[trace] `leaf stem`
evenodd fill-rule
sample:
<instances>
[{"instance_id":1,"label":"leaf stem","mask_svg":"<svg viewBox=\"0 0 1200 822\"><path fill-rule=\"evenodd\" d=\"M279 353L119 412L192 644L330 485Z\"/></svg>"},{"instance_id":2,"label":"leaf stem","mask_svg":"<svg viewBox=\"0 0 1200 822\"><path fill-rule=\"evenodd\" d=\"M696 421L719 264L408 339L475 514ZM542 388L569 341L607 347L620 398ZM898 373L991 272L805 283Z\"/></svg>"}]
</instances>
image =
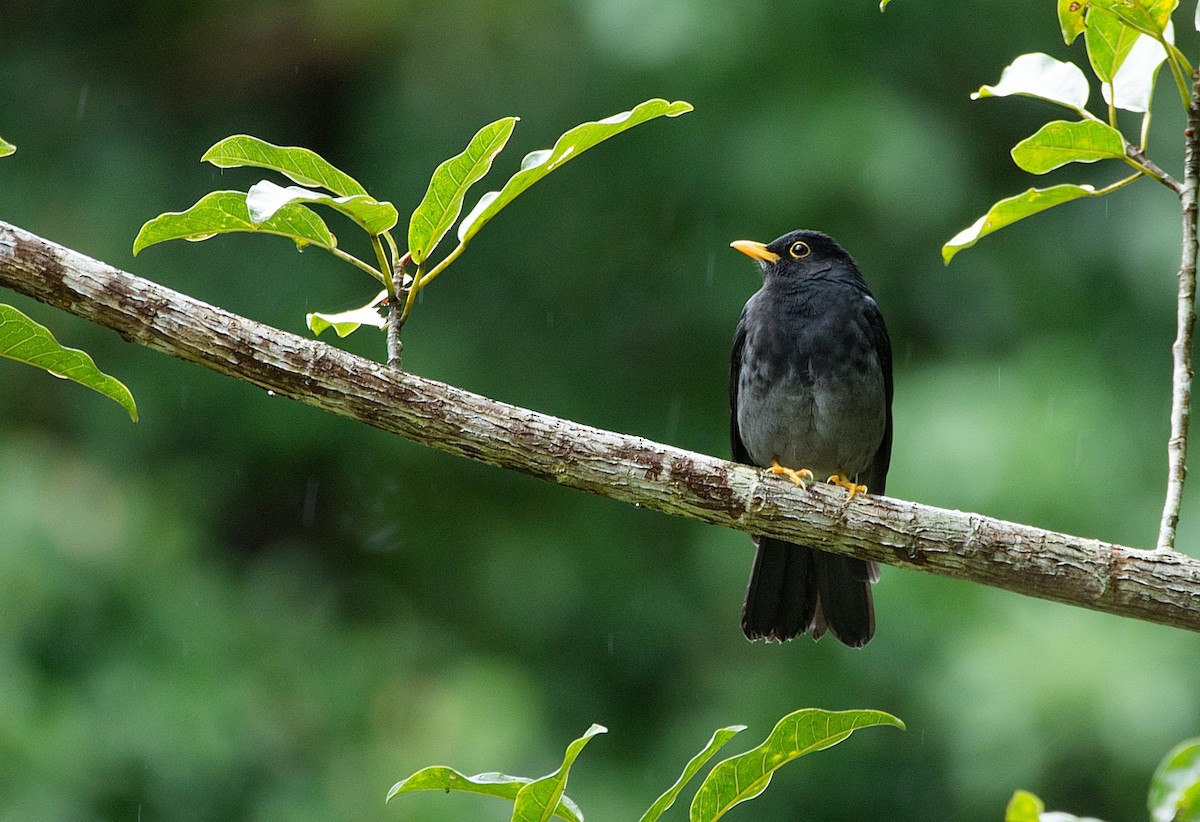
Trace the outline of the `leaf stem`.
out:
<instances>
[{"instance_id":1,"label":"leaf stem","mask_svg":"<svg viewBox=\"0 0 1200 822\"><path fill-rule=\"evenodd\" d=\"M1129 176L1096 190L1091 196L1098 197L1109 194L1146 176L1146 172L1138 171L1140 172Z\"/></svg>"},{"instance_id":2,"label":"leaf stem","mask_svg":"<svg viewBox=\"0 0 1200 822\"><path fill-rule=\"evenodd\" d=\"M401 318L401 322L408 318L417 293L442 272L465 250L468 242L462 241L446 257L427 273L423 271L424 264L419 265L407 297Z\"/></svg>"},{"instance_id":3,"label":"leaf stem","mask_svg":"<svg viewBox=\"0 0 1200 822\"><path fill-rule=\"evenodd\" d=\"M382 284L387 285L387 278L383 273L367 263L354 256L336 247L321 246L336 257L357 267L371 275Z\"/></svg>"},{"instance_id":4,"label":"leaf stem","mask_svg":"<svg viewBox=\"0 0 1200 822\"><path fill-rule=\"evenodd\" d=\"M465 250L467 244L465 241L459 243L447 257L445 258L427 274L418 279L417 288L422 288L436 277Z\"/></svg>"},{"instance_id":5,"label":"leaf stem","mask_svg":"<svg viewBox=\"0 0 1200 822\"><path fill-rule=\"evenodd\" d=\"M394 276L389 276L393 273L392 268L388 261L382 244L380 240L380 235L371 235L371 244L376 256L381 272L385 272L384 283L390 301L396 298Z\"/></svg>"},{"instance_id":6,"label":"leaf stem","mask_svg":"<svg viewBox=\"0 0 1200 822\"><path fill-rule=\"evenodd\" d=\"M1191 387L1193 374L1191 360L1196 317L1195 304L1197 262L1197 196L1200 185L1200 73L1193 73L1187 109L1188 117L1185 133L1185 169L1183 186L1180 192L1182 216L1181 263L1178 273L1177 336L1172 348L1173 362L1171 429L1168 445L1168 482L1156 548L1160 551L1172 551L1174 547L1186 472L1186 454L1190 412Z\"/></svg>"},{"instance_id":7,"label":"leaf stem","mask_svg":"<svg viewBox=\"0 0 1200 822\"><path fill-rule=\"evenodd\" d=\"M394 239L390 231L385 231L382 235L387 242L389 248L393 271L394 270L405 267L407 262L401 263L401 257ZM405 256L410 262L411 256L406 254Z\"/></svg>"},{"instance_id":8,"label":"leaf stem","mask_svg":"<svg viewBox=\"0 0 1200 822\"><path fill-rule=\"evenodd\" d=\"M1157 38L1168 54L1168 62L1180 94L1184 109L1190 112L1191 108L1191 92L1186 76L1192 73L1192 69L1186 58L1178 48L1168 41L1160 34Z\"/></svg>"}]
</instances>

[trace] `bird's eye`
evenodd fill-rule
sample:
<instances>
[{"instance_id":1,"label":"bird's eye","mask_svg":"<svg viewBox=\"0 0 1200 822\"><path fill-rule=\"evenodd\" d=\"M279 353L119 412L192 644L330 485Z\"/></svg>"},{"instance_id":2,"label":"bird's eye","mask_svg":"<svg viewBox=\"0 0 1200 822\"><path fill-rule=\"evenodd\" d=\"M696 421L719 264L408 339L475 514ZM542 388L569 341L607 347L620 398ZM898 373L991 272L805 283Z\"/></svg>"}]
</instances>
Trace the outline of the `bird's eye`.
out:
<instances>
[{"instance_id":1,"label":"bird's eye","mask_svg":"<svg viewBox=\"0 0 1200 822\"><path fill-rule=\"evenodd\" d=\"M801 259L808 256L811 252L811 250L807 243L799 241L791 245L789 252L794 259Z\"/></svg>"}]
</instances>

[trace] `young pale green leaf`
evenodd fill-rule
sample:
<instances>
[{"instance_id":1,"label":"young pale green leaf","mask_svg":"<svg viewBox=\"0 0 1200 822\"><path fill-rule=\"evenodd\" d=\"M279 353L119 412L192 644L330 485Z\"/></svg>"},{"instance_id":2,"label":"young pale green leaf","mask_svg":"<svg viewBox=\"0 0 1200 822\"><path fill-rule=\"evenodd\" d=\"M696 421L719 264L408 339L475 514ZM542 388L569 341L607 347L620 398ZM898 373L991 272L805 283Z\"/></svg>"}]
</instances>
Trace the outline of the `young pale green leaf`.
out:
<instances>
[{"instance_id":1,"label":"young pale green leaf","mask_svg":"<svg viewBox=\"0 0 1200 822\"><path fill-rule=\"evenodd\" d=\"M660 99L651 99L640 104L631 110L598 121L584 123L569 130L560 137L552 148L531 152L522 161L521 170L512 176L500 190L486 193L459 225L458 232L460 243L465 244L490 220L520 194L555 169L597 144L642 123L662 116L675 117L692 110L692 106L684 101L670 102Z\"/></svg>"},{"instance_id":2,"label":"young pale green leaf","mask_svg":"<svg viewBox=\"0 0 1200 822\"><path fill-rule=\"evenodd\" d=\"M1089 185L1060 184L1046 189L1032 188L1016 196L997 201L987 213L973 224L956 235L942 247L943 263L948 264L959 251L972 246L983 237L1033 214L1073 200L1096 195L1095 189Z\"/></svg>"},{"instance_id":3,"label":"young pale green leaf","mask_svg":"<svg viewBox=\"0 0 1200 822\"><path fill-rule=\"evenodd\" d=\"M1042 801L1035 795L1027 791L1017 790L1007 806L1004 822L1102 822L1092 817L1081 818L1067 813L1059 812L1046 812Z\"/></svg>"},{"instance_id":4,"label":"young pale green leaf","mask_svg":"<svg viewBox=\"0 0 1200 822\"><path fill-rule=\"evenodd\" d=\"M1000 79L995 85L982 87L971 95L972 99L1018 95L1040 98L1072 109L1085 116L1085 110L1090 91L1088 81L1082 70L1073 63L1059 61L1043 53L1031 53L1018 56L1002 73Z\"/></svg>"},{"instance_id":5,"label":"young pale green leaf","mask_svg":"<svg viewBox=\"0 0 1200 822\"><path fill-rule=\"evenodd\" d=\"M1034 134L1018 143L1011 151L1012 158L1021 169L1034 174L1043 174L1072 162L1092 163L1103 159L1122 158L1125 154L1125 142L1120 132L1105 123L1095 120L1084 120L1079 122L1055 121L1046 124Z\"/></svg>"},{"instance_id":6,"label":"young pale green leaf","mask_svg":"<svg viewBox=\"0 0 1200 822\"><path fill-rule=\"evenodd\" d=\"M10 155L16 151L16 147L2 138L0 138L0 157L2 157Z\"/></svg>"},{"instance_id":7,"label":"young pale green leaf","mask_svg":"<svg viewBox=\"0 0 1200 822\"><path fill-rule=\"evenodd\" d=\"M381 291L371 302L358 308L336 313L313 312L306 315L306 323L313 334L318 336L325 330L332 327L340 338L344 338L364 325L382 328L386 327L387 322L380 312L380 307L387 295L387 291Z\"/></svg>"},{"instance_id":8,"label":"young pale green leaf","mask_svg":"<svg viewBox=\"0 0 1200 822\"><path fill-rule=\"evenodd\" d=\"M487 125L476 134L462 153L445 161L435 170L424 198L411 216L408 241L413 263L419 265L425 261L459 216L467 190L488 172L494 159L507 142L519 118L506 117Z\"/></svg>"},{"instance_id":9,"label":"young pale green leaf","mask_svg":"<svg viewBox=\"0 0 1200 822\"><path fill-rule=\"evenodd\" d=\"M269 219L262 222L253 221L248 212L245 193L234 191L217 191L206 195L186 211L164 213L144 224L134 242L133 251L135 255L148 246L173 239L200 241L219 234L239 232L252 232L281 235L292 239L300 249L312 244L330 251L337 246L336 240L320 217L306 207L296 204L283 207Z\"/></svg>"},{"instance_id":10,"label":"young pale green leaf","mask_svg":"<svg viewBox=\"0 0 1200 822\"><path fill-rule=\"evenodd\" d=\"M889 725L904 729L904 723L888 713L871 710L858 710L831 712L818 709L802 709L786 716L779 721L764 743L756 748L718 763L707 776L694 797L690 810L690 822L714 822L736 805L759 795L767 788L775 771L786 763L806 754L832 747L860 728L882 725Z\"/></svg>"},{"instance_id":11,"label":"young pale green leaf","mask_svg":"<svg viewBox=\"0 0 1200 822\"><path fill-rule=\"evenodd\" d=\"M1006 809L1004 822L1039 822L1040 816L1044 810L1044 803L1037 796L1030 792L1018 790L1013 795Z\"/></svg>"},{"instance_id":12,"label":"young pale green leaf","mask_svg":"<svg viewBox=\"0 0 1200 822\"><path fill-rule=\"evenodd\" d=\"M1126 24L1159 40L1164 39L1167 26L1174 10L1178 4L1178 0L1088 0L1090 6L1088 14L1088 25L1091 26L1091 13L1097 9L1109 11L1118 17Z\"/></svg>"},{"instance_id":13,"label":"young pale green leaf","mask_svg":"<svg viewBox=\"0 0 1200 822\"><path fill-rule=\"evenodd\" d=\"M250 219L259 224L269 221L282 209L289 205L301 203L327 206L349 217L373 237L393 228L398 220L398 212L391 203L378 201L365 194L360 194L338 197L297 186L284 187L267 180L263 180L251 187L245 198Z\"/></svg>"},{"instance_id":14,"label":"young pale green leaf","mask_svg":"<svg viewBox=\"0 0 1200 822\"><path fill-rule=\"evenodd\" d=\"M1167 56L1165 49L1156 39L1142 33L1118 70L1112 84L1101 86L1105 102L1113 101L1113 105L1124 110L1141 113L1148 112L1158 71ZM1172 32L1172 26L1168 23L1168 43Z\"/></svg>"},{"instance_id":15,"label":"young pale green leaf","mask_svg":"<svg viewBox=\"0 0 1200 822\"><path fill-rule=\"evenodd\" d=\"M531 782L520 789L514 802L513 822L550 822L563 796L570 768L587 743L596 735L608 732L603 726L593 724L582 737L575 740L568 746L562 764L558 770L551 774Z\"/></svg>"},{"instance_id":16,"label":"young pale green leaf","mask_svg":"<svg viewBox=\"0 0 1200 822\"><path fill-rule=\"evenodd\" d=\"M885 11L887 6L891 0L880 0L880 11L883 12ZM1197 26L1200 28L1200 25Z\"/></svg>"},{"instance_id":17,"label":"young pale green leaf","mask_svg":"<svg viewBox=\"0 0 1200 822\"><path fill-rule=\"evenodd\" d=\"M1087 0L1057 0L1057 9L1060 26L1065 43L1069 46L1086 28L1085 16L1087 11Z\"/></svg>"},{"instance_id":18,"label":"young pale green leaf","mask_svg":"<svg viewBox=\"0 0 1200 822\"><path fill-rule=\"evenodd\" d=\"M1103 8L1096 7L1088 13L1085 41L1089 60L1097 77L1105 83L1111 83L1138 39L1143 36L1139 31L1127 25L1115 14Z\"/></svg>"},{"instance_id":19,"label":"young pale green leaf","mask_svg":"<svg viewBox=\"0 0 1200 822\"><path fill-rule=\"evenodd\" d=\"M656 822L663 813L671 807L679 794L687 784L712 757L718 751L735 735L746 729L742 724L719 729L713 735L705 747L689 761L681 775L673 785L659 797L641 818L639 822Z\"/></svg>"},{"instance_id":20,"label":"young pale green leaf","mask_svg":"<svg viewBox=\"0 0 1200 822\"><path fill-rule=\"evenodd\" d=\"M1185 741L1171 750L1159 765L1153 776L1148 796L1148 806L1153 822L1195 822L1200 819L1200 738Z\"/></svg>"},{"instance_id":21,"label":"young pale green leaf","mask_svg":"<svg viewBox=\"0 0 1200 822\"><path fill-rule=\"evenodd\" d=\"M426 790L455 791L474 793L514 801L521 789L534 780L524 777L516 777L494 772L467 776L447 767L434 766L422 769L393 786L386 797L386 802L402 793ZM553 815L570 822L582 822L583 816L576 804L564 795Z\"/></svg>"},{"instance_id":22,"label":"young pale green leaf","mask_svg":"<svg viewBox=\"0 0 1200 822\"><path fill-rule=\"evenodd\" d=\"M1194 25L1196 30L1200 31L1200 3L1198 3L1196 9L1194 20Z\"/></svg>"},{"instance_id":23,"label":"young pale green leaf","mask_svg":"<svg viewBox=\"0 0 1200 822\"><path fill-rule=\"evenodd\" d=\"M40 368L57 377L67 379L98 392L120 404L129 414L134 423L139 418L135 402L130 390L118 380L101 372L88 354L80 350L62 346L48 329L11 306L0 303L0 356Z\"/></svg>"},{"instance_id":24,"label":"young pale green leaf","mask_svg":"<svg viewBox=\"0 0 1200 822\"><path fill-rule=\"evenodd\" d=\"M259 167L280 172L301 185L323 187L338 196L367 195L362 185L311 150L300 147L281 147L248 135L234 135L218 142L203 155L202 160L221 168L244 167Z\"/></svg>"}]
</instances>

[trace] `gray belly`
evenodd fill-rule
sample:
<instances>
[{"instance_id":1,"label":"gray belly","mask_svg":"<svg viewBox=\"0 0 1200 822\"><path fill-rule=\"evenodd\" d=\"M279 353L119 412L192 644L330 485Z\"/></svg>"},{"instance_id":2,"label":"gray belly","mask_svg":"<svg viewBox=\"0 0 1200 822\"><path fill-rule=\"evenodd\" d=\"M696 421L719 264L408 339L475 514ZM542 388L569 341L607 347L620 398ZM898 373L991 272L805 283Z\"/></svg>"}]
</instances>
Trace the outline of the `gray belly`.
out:
<instances>
[{"instance_id":1,"label":"gray belly","mask_svg":"<svg viewBox=\"0 0 1200 822\"><path fill-rule=\"evenodd\" d=\"M885 387L878 361L874 360L858 371L798 374L793 368L785 374L767 375L743 372L739 380L737 418L741 439L755 464L766 467L774 460L793 469L808 468L821 480L840 472L853 480L869 466L882 441L885 427Z\"/></svg>"}]
</instances>

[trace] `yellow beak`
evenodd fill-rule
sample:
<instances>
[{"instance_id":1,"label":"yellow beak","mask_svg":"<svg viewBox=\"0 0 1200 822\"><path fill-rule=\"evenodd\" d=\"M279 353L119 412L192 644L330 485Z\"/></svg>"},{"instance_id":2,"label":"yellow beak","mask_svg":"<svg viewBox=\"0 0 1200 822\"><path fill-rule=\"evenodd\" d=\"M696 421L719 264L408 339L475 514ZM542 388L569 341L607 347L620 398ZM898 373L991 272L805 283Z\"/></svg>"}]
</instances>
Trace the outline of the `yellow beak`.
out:
<instances>
[{"instance_id":1,"label":"yellow beak","mask_svg":"<svg viewBox=\"0 0 1200 822\"><path fill-rule=\"evenodd\" d=\"M758 242L747 240L738 240L731 243L731 247L757 260L768 263L776 263L780 258L778 255L768 250L764 244Z\"/></svg>"}]
</instances>

